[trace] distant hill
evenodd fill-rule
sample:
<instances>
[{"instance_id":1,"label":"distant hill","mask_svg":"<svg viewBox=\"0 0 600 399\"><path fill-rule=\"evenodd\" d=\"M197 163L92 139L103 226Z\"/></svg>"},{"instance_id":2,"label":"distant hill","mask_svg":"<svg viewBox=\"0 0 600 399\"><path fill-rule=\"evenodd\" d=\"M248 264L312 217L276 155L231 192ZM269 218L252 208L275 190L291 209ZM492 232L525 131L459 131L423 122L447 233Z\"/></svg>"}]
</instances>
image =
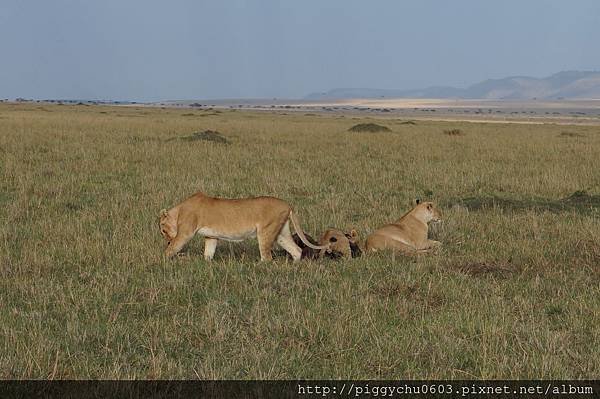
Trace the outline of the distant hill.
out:
<instances>
[{"instance_id":1,"label":"distant hill","mask_svg":"<svg viewBox=\"0 0 600 399\"><path fill-rule=\"evenodd\" d=\"M499 79L490 79L470 86L466 88L459 88L443 86L438 86L415 90L375 89L365 88L358 88L334 89L324 93L312 93L305 98L310 100L331 99L368 98L451 98L474 99L492 99L496 100L507 99L600 99L600 72L592 71L564 71L545 78L538 78L522 76L516 76Z\"/></svg>"}]
</instances>

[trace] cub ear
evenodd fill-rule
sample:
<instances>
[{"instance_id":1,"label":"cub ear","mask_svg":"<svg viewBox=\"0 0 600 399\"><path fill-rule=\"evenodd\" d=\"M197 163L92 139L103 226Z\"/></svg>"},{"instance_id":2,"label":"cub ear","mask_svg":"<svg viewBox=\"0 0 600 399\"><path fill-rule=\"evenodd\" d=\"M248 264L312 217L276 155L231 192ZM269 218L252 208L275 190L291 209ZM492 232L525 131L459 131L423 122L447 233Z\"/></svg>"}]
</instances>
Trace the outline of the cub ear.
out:
<instances>
[{"instance_id":1,"label":"cub ear","mask_svg":"<svg viewBox=\"0 0 600 399\"><path fill-rule=\"evenodd\" d=\"M417 205L421 203L421 201L418 197L415 201Z\"/></svg>"},{"instance_id":2,"label":"cub ear","mask_svg":"<svg viewBox=\"0 0 600 399\"><path fill-rule=\"evenodd\" d=\"M351 229L350 234L350 235L352 238L356 238L358 237L358 233L356 229Z\"/></svg>"}]
</instances>

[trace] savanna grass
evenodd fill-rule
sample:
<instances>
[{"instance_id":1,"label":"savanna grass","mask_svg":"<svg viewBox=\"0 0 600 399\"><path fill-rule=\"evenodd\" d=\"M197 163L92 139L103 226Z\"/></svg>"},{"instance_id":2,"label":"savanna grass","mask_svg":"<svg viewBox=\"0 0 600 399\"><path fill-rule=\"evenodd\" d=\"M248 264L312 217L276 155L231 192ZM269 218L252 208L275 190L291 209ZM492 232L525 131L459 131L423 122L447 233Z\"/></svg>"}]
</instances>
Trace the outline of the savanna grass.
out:
<instances>
[{"instance_id":1,"label":"savanna grass","mask_svg":"<svg viewBox=\"0 0 600 399\"><path fill-rule=\"evenodd\" d=\"M590 196L600 195L600 131L597 127L569 126L570 137L561 136L565 126L419 121L411 126L392 118L375 120L392 131L363 135L347 132L356 121L324 115L197 111L153 108L18 105L1 104L0 119L0 378L549 378L596 378L600 373L600 237L599 210L595 203L560 207L527 206L551 204L583 191ZM444 244L441 250L427 256L409 257L383 253L350 261L260 263L256 242L220 245L214 263L203 261L201 239L194 239L180 259L164 260L164 246L157 228L158 210L173 205L198 189L215 196L236 197L273 194L293 204L307 232L316 235L329 226L358 229L363 236L404 213L414 197L430 199L441 205L445 222L433 228L433 237ZM230 142L229 146L203 140L178 140L206 130L218 131ZM467 199L502 198L477 207ZM464 135L440 134L458 128Z\"/></svg>"}]
</instances>

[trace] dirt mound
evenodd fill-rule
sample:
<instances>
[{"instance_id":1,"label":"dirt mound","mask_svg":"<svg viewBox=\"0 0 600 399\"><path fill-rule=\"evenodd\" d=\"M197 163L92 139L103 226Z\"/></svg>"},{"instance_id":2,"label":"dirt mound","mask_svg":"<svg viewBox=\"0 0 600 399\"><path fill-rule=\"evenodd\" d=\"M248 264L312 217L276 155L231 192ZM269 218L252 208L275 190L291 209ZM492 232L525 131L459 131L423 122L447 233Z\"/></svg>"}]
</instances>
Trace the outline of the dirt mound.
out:
<instances>
[{"instance_id":1,"label":"dirt mound","mask_svg":"<svg viewBox=\"0 0 600 399\"><path fill-rule=\"evenodd\" d=\"M229 140L223 135L217 131L210 130L206 130L201 132L195 132L190 135L177 138L176 139L190 142L197 141L208 141L216 143L225 144L229 144Z\"/></svg>"},{"instance_id":2,"label":"dirt mound","mask_svg":"<svg viewBox=\"0 0 600 399\"><path fill-rule=\"evenodd\" d=\"M348 131L353 132L389 132L391 131L388 127L380 125L373 123L362 123L364 124L359 124L355 125L348 130Z\"/></svg>"}]
</instances>

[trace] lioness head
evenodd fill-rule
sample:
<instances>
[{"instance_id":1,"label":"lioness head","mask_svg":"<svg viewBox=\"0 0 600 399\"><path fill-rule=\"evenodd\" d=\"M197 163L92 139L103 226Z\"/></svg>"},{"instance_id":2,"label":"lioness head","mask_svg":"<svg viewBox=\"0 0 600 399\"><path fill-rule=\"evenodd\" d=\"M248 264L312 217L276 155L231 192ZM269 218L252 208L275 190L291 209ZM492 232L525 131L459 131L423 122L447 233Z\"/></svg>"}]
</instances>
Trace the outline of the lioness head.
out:
<instances>
[{"instance_id":1,"label":"lioness head","mask_svg":"<svg viewBox=\"0 0 600 399\"><path fill-rule=\"evenodd\" d=\"M177 233L177 227L166 209L162 209L160 213L159 218L159 228L162 236L168 243L176 237Z\"/></svg>"},{"instance_id":2,"label":"lioness head","mask_svg":"<svg viewBox=\"0 0 600 399\"><path fill-rule=\"evenodd\" d=\"M422 220L427 223L432 222L437 222L441 221L442 217L441 211L435 206L433 202L423 202L417 199L415 209Z\"/></svg>"}]
</instances>

